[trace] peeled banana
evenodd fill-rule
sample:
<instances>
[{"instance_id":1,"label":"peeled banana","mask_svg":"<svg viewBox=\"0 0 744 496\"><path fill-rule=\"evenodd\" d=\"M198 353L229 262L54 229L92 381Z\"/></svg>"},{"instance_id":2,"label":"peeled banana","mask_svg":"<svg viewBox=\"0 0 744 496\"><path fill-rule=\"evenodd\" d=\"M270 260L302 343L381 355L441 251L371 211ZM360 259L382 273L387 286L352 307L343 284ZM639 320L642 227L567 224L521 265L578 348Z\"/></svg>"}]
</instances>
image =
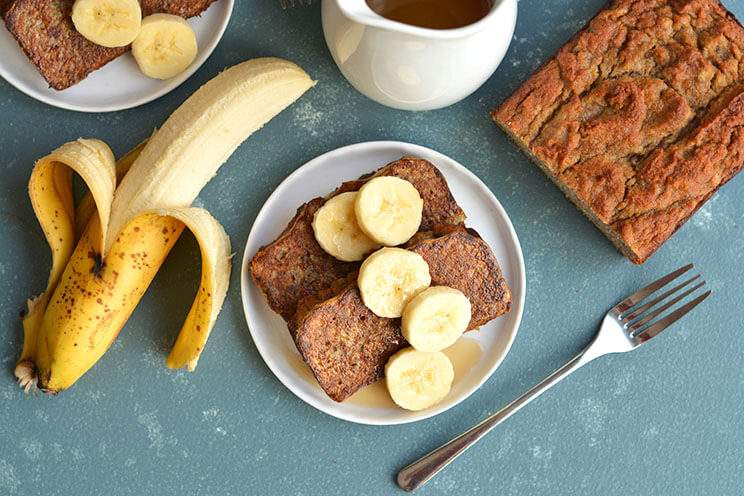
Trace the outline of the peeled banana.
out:
<instances>
[{"instance_id":1,"label":"peeled banana","mask_svg":"<svg viewBox=\"0 0 744 496\"><path fill-rule=\"evenodd\" d=\"M361 265L357 279L358 285L363 302L372 312L381 317L394 318L400 317L406 304L418 294L430 285L431 279L427 262L418 254L404 249L387 247L379 250L370 255Z\"/></svg>"},{"instance_id":2,"label":"peeled banana","mask_svg":"<svg viewBox=\"0 0 744 496\"><path fill-rule=\"evenodd\" d=\"M416 350L431 352L440 351L451 345L465 332L471 319L471 305L469 299L459 290L443 286L434 286L423 291L407 304L402 313L401 330L404 337Z\"/></svg>"},{"instance_id":3,"label":"peeled banana","mask_svg":"<svg viewBox=\"0 0 744 496\"><path fill-rule=\"evenodd\" d=\"M109 148L97 140L81 140L67 144L36 163L29 185L32 204L52 250L53 264L46 291L30 301L24 321L24 346L14 374L27 390L36 385L43 391L54 394L69 387L101 357L126 321L185 226L194 232L202 252L202 280L196 298L167 361L168 367L194 369L225 297L230 273L230 242L223 228L204 209L188 208L195 196L242 141L315 84L298 66L277 58L254 59L226 70L196 91L133 156L124 157L129 163L116 168ZM71 170L79 172L91 191L96 209L75 247L76 221L88 219L89 208L77 219L72 201ZM128 169L126 173L116 188L116 169Z\"/></svg>"},{"instance_id":4,"label":"peeled banana","mask_svg":"<svg viewBox=\"0 0 744 496\"><path fill-rule=\"evenodd\" d=\"M449 393L454 377L454 370L452 364L447 356L441 352L423 352L410 347L398 352L389 359L385 368L386 385L391 396L395 403L405 409L416 411L428 408L440 402Z\"/></svg>"},{"instance_id":5,"label":"peeled banana","mask_svg":"<svg viewBox=\"0 0 744 496\"><path fill-rule=\"evenodd\" d=\"M350 262L362 260L367 253L379 248L379 244L372 240L360 229L356 220L354 206L358 192L347 192L335 196L330 199L315 213L312 226L316 239L323 250L339 260Z\"/></svg>"},{"instance_id":6,"label":"peeled banana","mask_svg":"<svg viewBox=\"0 0 744 496\"><path fill-rule=\"evenodd\" d=\"M148 16L142 20L139 33L132 44L132 53L141 71L147 76L157 79L168 79L181 73L192 63L198 51L197 40L193 29L187 21L178 15L159 13Z\"/></svg>"},{"instance_id":7,"label":"peeled banana","mask_svg":"<svg viewBox=\"0 0 744 496\"><path fill-rule=\"evenodd\" d=\"M293 63L278 58L259 58L233 66L205 84L180 106L150 139L133 165L117 188L111 211L108 234L117 233L141 211L159 208L181 208L189 206L201 190L244 139L262 126L314 85L308 75ZM110 249L111 236L108 236L104 254Z\"/></svg>"},{"instance_id":8,"label":"peeled banana","mask_svg":"<svg viewBox=\"0 0 744 496\"><path fill-rule=\"evenodd\" d=\"M138 0L76 0L73 5L71 15L74 26L79 33L92 42L105 47L123 47L133 42L139 33L142 19L141 7Z\"/></svg>"},{"instance_id":9,"label":"peeled banana","mask_svg":"<svg viewBox=\"0 0 744 496\"><path fill-rule=\"evenodd\" d=\"M360 227L371 239L385 246L394 246L402 244L409 240L418 230L422 219L423 201L415 187L409 182L401 178L390 176L384 176L370 179L359 191L355 205L356 218Z\"/></svg>"}]
</instances>

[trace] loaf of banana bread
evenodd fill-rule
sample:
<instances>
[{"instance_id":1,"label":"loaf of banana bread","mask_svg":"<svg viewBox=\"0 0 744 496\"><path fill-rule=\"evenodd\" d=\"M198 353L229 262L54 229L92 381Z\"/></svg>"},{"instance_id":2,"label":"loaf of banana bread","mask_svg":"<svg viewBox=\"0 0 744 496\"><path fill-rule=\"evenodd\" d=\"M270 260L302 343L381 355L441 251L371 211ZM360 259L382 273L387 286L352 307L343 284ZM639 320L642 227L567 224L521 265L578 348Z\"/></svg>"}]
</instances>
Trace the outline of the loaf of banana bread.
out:
<instances>
[{"instance_id":1,"label":"loaf of banana bread","mask_svg":"<svg viewBox=\"0 0 744 496\"><path fill-rule=\"evenodd\" d=\"M8 29L28 57L51 87L57 90L63 90L81 81L91 73L127 51L130 47L107 48L91 42L78 33L72 22L71 13L74 0L0 0L0 11L3 15ZM140 0L143 16L161 12L190 17L198 15L208 8L215 0Z\"/></svg>"},{"instance_id":2,"label":"loaf of banana bread","mask_svg":"<svg viewBox=\"0 0 744 496\"><path fill-rule=\"evenodd\" d=\"M521 149L555 182L563 192L633 263L642 264L722 185L738 173L744 164L744 27L716 0L612 0L491 113L494 120Z\"/></svg>"}]
</instances>

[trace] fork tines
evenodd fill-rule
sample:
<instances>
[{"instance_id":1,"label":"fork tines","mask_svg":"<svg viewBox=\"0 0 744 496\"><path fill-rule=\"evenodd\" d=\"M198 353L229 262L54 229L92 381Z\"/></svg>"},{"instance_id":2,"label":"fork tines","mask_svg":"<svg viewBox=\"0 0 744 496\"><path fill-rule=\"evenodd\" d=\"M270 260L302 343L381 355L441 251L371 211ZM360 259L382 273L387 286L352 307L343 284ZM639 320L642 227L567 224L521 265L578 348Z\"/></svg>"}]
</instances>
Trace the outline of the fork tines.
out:
<instances>
[{"instance_id":1,"label":"fork tines","mask_svg":"<svg viewBox=\"0 0 744 496\"><path fill-rule=\"evenodd\" d=\"M691 269L694 264L690 264L663 277L640 290L618 304L614 308L629 335L639 344L652 338L691 310L711 294L710 290L700 295L661 318L652 323L652 320L706 284L704 280L684 290L700 278L700 274L688 279L649 301L644 302L647 298ZM661 302L674 295L673 298L657 307Z\"/></svg>"}]
</instances>

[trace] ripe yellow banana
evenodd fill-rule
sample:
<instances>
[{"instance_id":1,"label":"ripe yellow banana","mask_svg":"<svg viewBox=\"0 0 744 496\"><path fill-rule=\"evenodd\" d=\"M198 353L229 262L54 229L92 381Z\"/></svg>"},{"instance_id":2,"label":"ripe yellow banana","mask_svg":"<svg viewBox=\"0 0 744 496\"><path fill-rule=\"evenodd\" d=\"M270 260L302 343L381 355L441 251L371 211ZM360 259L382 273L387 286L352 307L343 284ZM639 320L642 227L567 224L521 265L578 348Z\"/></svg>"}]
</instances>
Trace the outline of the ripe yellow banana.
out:
<instances>
[{"instance_id":1,"label":"ripe yellow banana","mask_svg":"<svg viewBox=\"0 0 744 496\"><path fill-rule=\"evenodd\" d=\"M24 348L15 372L20 384L28 390L37 384L43 391L54 394L69 387L102 356L127 319L185 226L195 234L202 252L202 280L197 296L166 363L172 368L194 368L226 295L230 270L230 242L222 227L204 209L188 208L201 189L243 140L300 96L314 84L304 71L290 62L272 58L250 60L224 71L184 102L146 143L115 166L110 150L100 141L85 140L69 143L36 163L29 185L32 204L53 252L53 265L46 292L29 302L29 310L24 319ZM81 210L79 219L75 219L70 181L71 169L79 173L89 187L98 215L93 216L90 206ZM89 219L76 247L75 223ZM124 177L114 193L117 169Z\"/></svg>"},{"instance_id":2,"label":"ripe yellow banana","mask_svg":"<svg viewBox=\"0 0 744 496\"><path fill-rule=\"evenodd\" d=\"M100 236L101 228L97 218L93 219L74 251L42 317L36 360L40 388L46 392L58 392L72 384L102 356L132 312L183 229L183 224L170 218L147 213L137 217L117 235L110 255L103 262L97 255L96 239Z\"/></svg>"},{"instance_id":3,"label":"ripe yellow banana","mask_svg":"<svg viewBox=\"0 0 744 496\"><path fill-rule=\"evenodd\" d=\"M60 278L74 247L75 239L75 219L72 192L72 171L76 171L91 188L91 199L103 205L101 216L107 221L115 186L115 170L113 154L105 144L97 140L81 140L64 145L36 163L29 182L29 194L33 208L52 252L52 267L45 292L28 300L28 310L23 318L24 338L23 350L16 369L16 374L22 387L28 391L36 382L35 365L40 324L50 296ZM99 236L98 245L102 247L103 241Z\"/></svg>"}]
</instances>

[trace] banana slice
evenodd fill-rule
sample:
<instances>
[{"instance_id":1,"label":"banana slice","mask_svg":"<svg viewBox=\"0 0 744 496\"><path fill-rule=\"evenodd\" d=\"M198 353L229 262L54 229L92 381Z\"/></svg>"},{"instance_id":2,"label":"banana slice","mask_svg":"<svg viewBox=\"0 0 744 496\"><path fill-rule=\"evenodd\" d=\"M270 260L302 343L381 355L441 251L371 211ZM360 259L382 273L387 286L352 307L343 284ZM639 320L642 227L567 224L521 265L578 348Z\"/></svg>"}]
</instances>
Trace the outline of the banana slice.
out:
<instances>
[{"instance_id":1,"label":"banana slice","mask_svg":"<svg viewBox=\"0 0 744 496\"><path fill-rule=\"evenodd\" d=\"M415 187L409 182L397 177L385 176L372 179L363 186L359 191L355 207L357 220L361 228L370 238L386 246L395 246L406 242L418 231L422 217L423 201Z\"/></svg>"},{"instance_id":2,"label":"banana slice","mask_svg":"<svg viewBox=\"0 0 744 496\"><path fill-rule=\"evenodd\" d=\"M357 281L363 302L372 312L381 317L396 318L401 316L403 309L410 300L430 285L431 279L427 262L418 254L399 248L382 248L369 256L360 267Z\"/></svg>"},{"instance_id":3,"label":"banana slice","mask_svg":"<svg viewBox=\"0 0 744 496\"><path fill-rule=\"evenodd\" d=\"M105 47L121 47L132 43L139 33L142 19L141 8L138 0L76 0L72 8L72 21L77 31L88 40Z\"/></svg>"},{"instance_id":4,"label":"banana slice","mask_svg":"<svg viewBox=\"0 0 744 496\"><path fill-rule=\"evenodd\" d=\"M424 352L410 347L402 350L391 357L386 364L385 371L387 388L394 402L404 409L415 411L426 409L440 402L449 393L454 377L454 369L448 357L441 352Z\"/></svg>"},{"instance_id":5,"label":"banana slice","mask_svg":"<svg viewBox=\"0 0 744 496\"><path fill-rule=\"evenodd\" d=\"M139 33L132 45L132 52L142 72L148 76L157 79L168 79L184 71L193 61L198 51L196 36L190 24L180 16L169 14L157 13L143 19Z\"/></svg>"},{"instance_id":6,"label":"banana slice","mask_svg":"<svg viewBox=\"0 0 744 496\"><path fill-rule=\"evenodd\" d=\"M333 197L329 200L315 213L312 225L316 240L325 251L337 259L348 262L363 260L365 255L378 248L379 244L372 240L360 229L356 219L354 207L358 192L346 192Z\"/></svg>"},{"instance_id":7,"label":"banana slice","mask_svg":"<svg viewBox=\"0 0 744 496\"><path fill-rule=\"evenodd\" d=\"M459 290L443 286L429 287L410 301L403 311L401 327L402 333L408 342L416 349L420 351L431 352L439 351L453 344L466 330L471 318L471 305L469 299Z\"/></svg>"}]
</instances>

